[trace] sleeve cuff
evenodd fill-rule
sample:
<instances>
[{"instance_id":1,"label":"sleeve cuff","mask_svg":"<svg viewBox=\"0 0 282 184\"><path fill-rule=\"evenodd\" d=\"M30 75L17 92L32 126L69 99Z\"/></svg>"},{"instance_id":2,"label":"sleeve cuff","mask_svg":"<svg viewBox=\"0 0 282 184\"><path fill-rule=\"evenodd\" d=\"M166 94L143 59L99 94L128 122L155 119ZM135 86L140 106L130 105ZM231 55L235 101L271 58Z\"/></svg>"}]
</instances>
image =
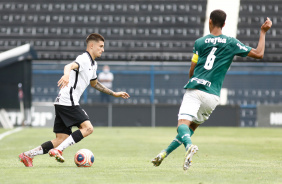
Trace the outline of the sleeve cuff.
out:
<instances>
[{"instance_id":1,"label":"sleeve cuff","mask_svg":"<svg viewBox=\"0 0 282 184\"><path fill-rule=\"evenodd\" d=\"M80 68L80 64L79 63L75 61L75 62L78 66L78 70L77 68L78 72Z\"/></svg>"}]
</instances>

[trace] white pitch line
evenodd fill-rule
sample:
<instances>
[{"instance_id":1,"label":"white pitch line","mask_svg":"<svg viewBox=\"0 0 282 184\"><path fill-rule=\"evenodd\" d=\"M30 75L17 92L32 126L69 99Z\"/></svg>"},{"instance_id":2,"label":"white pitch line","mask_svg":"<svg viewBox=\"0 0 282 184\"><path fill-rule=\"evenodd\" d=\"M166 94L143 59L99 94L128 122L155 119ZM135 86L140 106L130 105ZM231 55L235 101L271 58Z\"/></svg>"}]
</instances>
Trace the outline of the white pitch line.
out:
<instances>
[{"instance_id":1,"label":"white pitch line","mask_svg":"<svg viewBox=\"0 0 282 184\"><path fill-rule=\"evenodd\" d=\"M12 130L5 132L1 134L0 135L0 140L7 136L20 131L24 128L20 127L17 127L19 128L16 128Z\"/></svg>"}]
</instances>

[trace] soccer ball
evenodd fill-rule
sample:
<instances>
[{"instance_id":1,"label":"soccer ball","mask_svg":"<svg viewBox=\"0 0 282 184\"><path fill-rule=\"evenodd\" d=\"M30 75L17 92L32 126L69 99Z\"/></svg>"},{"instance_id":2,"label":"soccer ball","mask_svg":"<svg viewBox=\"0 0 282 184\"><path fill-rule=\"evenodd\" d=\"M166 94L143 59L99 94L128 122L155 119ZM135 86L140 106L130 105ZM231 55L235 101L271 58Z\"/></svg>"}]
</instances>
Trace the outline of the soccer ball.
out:
<instances>
[{"instance_id":1,"label":"soccer ball","mask_svg":"<svg viewBox=\"0 0 282 184\"><path fill-rule=\"evenodd\" d=\"M74 161L78 168L79 167L91 167L93 165L94 161L94 155L90 150L86 149L82 149L78 150L74 157Z\"/></svg>"}]
</instances>

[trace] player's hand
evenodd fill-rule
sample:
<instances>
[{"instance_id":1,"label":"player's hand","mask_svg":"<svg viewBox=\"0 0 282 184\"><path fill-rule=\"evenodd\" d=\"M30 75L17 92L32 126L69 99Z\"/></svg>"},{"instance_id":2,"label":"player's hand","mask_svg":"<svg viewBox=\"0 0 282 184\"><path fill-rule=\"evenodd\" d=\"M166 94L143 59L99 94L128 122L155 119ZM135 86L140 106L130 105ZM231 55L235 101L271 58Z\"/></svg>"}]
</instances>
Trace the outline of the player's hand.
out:
<instances>
[{"instance_id":1,"label":"player's hand","mask_svg":"<svg viewBox=\"0 0 282 184\"><path fill-rule=\"evenodd\" d=\"M265 32L265 33L270 29L272 25L272 21L267 17L267 19L261 27L261 31Z\"/></svg>"},{"instance_id":2,"label":"player's hand","mask_svg":"<svg viewBox=\"0 0 282 184\"><path fill-rule=\"evenodd\" d=\"M58 82L58 87L61 89L68 85L69 81L69 76L65 75L64 74Z\"/></svg>"},{"instance_id":3,"label":"player's hand","mask_svg":"<svg viewBox=\"0 0 282 184\"><path fill-rule=\"evenodd\" d=\"M114 92L113 96L116 97L121 97L125 99L128 99L130 97L128 93L124 92Z\"/></svg>"}]
</instances>

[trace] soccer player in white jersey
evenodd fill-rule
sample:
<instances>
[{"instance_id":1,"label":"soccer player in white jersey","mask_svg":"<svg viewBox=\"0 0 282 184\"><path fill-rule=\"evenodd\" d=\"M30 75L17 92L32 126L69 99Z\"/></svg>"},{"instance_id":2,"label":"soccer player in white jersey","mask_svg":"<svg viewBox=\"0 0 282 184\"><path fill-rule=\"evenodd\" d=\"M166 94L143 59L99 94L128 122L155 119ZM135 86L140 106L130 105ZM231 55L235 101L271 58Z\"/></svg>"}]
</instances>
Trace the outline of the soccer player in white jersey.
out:
<instances>
[{"instance_id":1,"label":"soccer player in white jersey","mask_svg":"<svg viewBox=\"0 0 282 184\"><path fill-rule=\"evenodd\" d=\"M92 33L86 38L87 47L85 52L77 57L75 61L69 64L64 67L64 74L58 82L58 85L61 89L54 103L56 116L54 123L53 131L56 135L55 139L48 141L33 149L22 153L19 156L20 161L27 167L33 167L33 160L34 156L49 153L50 156L55 158L58 162L64 162L64 159L62 155L64 149L82 140L93 132L93 127L86 112L79 106L79 100L82 94L89 84L94 88L102 92L115 97L121 97L125 99L129 98L129 95L125 92L114 92L103 85L98 81L96 72L97 70L97 63L94 59L101 56L104 51L104 39L100 34ZM79 129L73 132L70 128L76 125Z\"/></svg>"},{"instance_id":2,"label":"soccer player in white jersey","mask_svg":"<svg viewBox=\"0 0 282 184\"><path fill-rule=\"evenodd\" d=\"M243 57L247 56L258 59L263 58L265 47L265 36L267 31L271 28L272 24L269 17L261 27L260 36L257 48L255 49L247 46L243 44L238 40L234 38L226 36L222 34L222 29L225 24L226 14L223 10L214 10L210 15L209 24L210 34L196 40L194 46L193 51L194 55L193 56L189 73L189 82L183 87L186 89L181 106L179 110L178 119L178 125L177 130L178 134L168 147L159 153L152 161L154 166L159 166L165 157L167 157L169 154L183 143L186 150L183 167L184 171L190 167L192 160L192 156L198 151L198 147L192 144L191 137L198 126L208 119L213 110L215 109L219 102L220 91L222 86L223 81L227 71L230 66L235 55Z\"/></svg>"}]
</instances>

